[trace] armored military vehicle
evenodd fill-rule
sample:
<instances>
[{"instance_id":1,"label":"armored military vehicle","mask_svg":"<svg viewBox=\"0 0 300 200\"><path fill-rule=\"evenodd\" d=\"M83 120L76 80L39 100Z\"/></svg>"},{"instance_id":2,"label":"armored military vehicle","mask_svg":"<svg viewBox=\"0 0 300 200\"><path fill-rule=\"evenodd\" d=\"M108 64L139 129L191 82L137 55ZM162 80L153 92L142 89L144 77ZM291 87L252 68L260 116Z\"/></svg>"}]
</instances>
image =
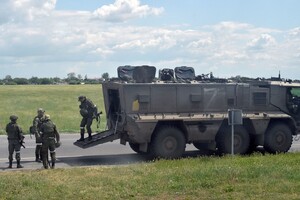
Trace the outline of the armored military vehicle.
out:
<instances>
[{"instance_id":1,"label":"armored military vehicle","mask_svg":"<svg viewBox=\"0 0 300 200\"><path fill-rule=\"evenodd\" d=\"M260 80L253 80L246 82L235 82L224 79L218 79L211 76L196 76L193 67L178 67L174 69L164 69L159 71L159 79L155 78L156 68L151 66L123 66L118 68L118 78L102 83L108 130L107 130L93 136L93 140L87 140L73 143L82 148L87 148L99 144L119 139L122 145L128 143L135 152L143 154L150 154L156 157L169 158L178 158L184 153L186 144L192 144L200 150L213 150L223 154L231 153L231 130L228 124L228 109L242 109L242 125L235 126L234 139L234 154L244 154L250 152L258 146L263 146L268 153L277 153L286 152L290 149L294 136L300 133L300 84L280 79Z\"/></svg>"}]
</instances>

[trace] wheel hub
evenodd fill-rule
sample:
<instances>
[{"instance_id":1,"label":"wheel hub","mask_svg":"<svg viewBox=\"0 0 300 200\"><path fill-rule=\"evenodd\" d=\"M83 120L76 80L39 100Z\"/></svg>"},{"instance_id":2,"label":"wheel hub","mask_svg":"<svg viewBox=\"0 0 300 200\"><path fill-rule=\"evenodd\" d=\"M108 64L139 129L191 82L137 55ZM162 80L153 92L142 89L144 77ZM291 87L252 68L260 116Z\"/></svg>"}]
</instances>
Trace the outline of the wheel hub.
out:
<instances>
[{"instance_id":1,"label":"wheel hub","mask_svg":"<svg viewBox=\"0 0 300 200\"><path fill-rule=\"evenodd\" d=\"M277 134L276 138L276 142L279 144L283 143L284 139L284 136L280 133L278 134Z\"/></svg>"},{"instance_id":2,"label":"wheel hub","mask_svg":"<svg viewBox=\"0 0 300 200\"><path fill-rule=\"evenodd\" d=\"M165 149L169 151L174 150L172 149L176 148L176 140L174 138L170 137L169 137L165 139L164 144Z\"/></svg>"},{"instance_id":3,"label":"wheel hub","mask_svg":"<svg viewBox=\"0 0 300 200\"><path fill-rule=\"evenodd\" d=\"M236 136L234 138L234 146L235 148L239 148L242 142L240 137Z\"/></svg>"}]
</instances>

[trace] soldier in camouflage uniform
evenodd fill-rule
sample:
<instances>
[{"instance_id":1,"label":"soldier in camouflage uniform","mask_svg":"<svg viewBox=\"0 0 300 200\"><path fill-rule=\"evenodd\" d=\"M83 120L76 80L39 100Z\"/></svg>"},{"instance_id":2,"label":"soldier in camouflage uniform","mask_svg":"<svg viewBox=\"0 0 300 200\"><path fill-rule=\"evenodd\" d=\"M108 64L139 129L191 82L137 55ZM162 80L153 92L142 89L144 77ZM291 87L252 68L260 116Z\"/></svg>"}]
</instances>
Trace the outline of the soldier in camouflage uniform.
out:
<instances>
[{"instance_id":1,"label":"soldier in camouflage uniform","mask_svg":"<svg viewBox=\"0 0 300 200\"><path fill-rule=\"evenodd\" d=\"M8 137L8 145L9 155L8 160L9 158L9 164L8 168L12 168L13 155L14 151L16 152L15 157L17 161L17 168L23 168L23 167L20 163L21 158L20 153L21 145L23 141L24 137L22 131L22 130L17 123L18 116L12 115L10 118L11 122L7 124L6 129L6 130Z\"/></svg>"},{"instance_id":2,"label":"soldier in camouflage uniform","mask_svg":"<svg viewBox=\"0 0 300 200\"><path fill-rule=\"evenodd\" d=\"M80 109L80 113L82 117L82 119L80 125L80 132L81 136L79 140L77 141L84 141L85 125L88 133L89 139L92 139L92 132L91 127L94 117L95 119L95 114L97 114L97 108L95 104L89 99L88 99L84 96L79 96L78 99L81 103L79 107Z\"/></svg>"},{"instance_id":3,"label":"soldier in camouflage uniform","mask_svg":"<svg viewBox=\"0 0 300 200\"><path fill-rule=\"evenodd\" d=\"M37 115L38 116L34 117L33 124L32 128L34 129L32 131L35 136L36 140L35 159L36 157L35 161L37 162L41 162L42 160L42 154L41 152L42 142L40 134L40 128L43 122L44 118L45 110L43 108L39 108L37 111Z\"/></svg>"},{"instance_id":4,"label":"soldier in camouflage uniform","mask_svg":"<svg viewBox=\"0 0 300 200\"><path fill-rule=\"evenodd\" d=\"M50 116L46 114L44 120L43 124L42 124L40 129L42 134L41 133L42 143L42 151L43 165L45 169L48 169L48 158L47 160L48 154L48 149L50 150L51 162L51 168L55 168L55 164L56 158L55 148L60 146L60 136L58 132L55 124L51 121Z\"/></svg>"}]
</instances>

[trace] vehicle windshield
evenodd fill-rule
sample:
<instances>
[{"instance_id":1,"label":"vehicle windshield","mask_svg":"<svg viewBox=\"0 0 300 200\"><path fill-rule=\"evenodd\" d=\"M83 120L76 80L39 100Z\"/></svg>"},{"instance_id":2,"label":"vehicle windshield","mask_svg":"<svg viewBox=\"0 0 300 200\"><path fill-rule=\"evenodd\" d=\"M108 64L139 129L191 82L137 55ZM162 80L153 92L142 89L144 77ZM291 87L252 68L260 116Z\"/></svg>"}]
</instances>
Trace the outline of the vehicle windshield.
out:
<instances>
[{"instance_id":1,"label":"vehicle windshield","mask_svg":"<svg viewBox=\"0 0 300 200\"><path fill-rule=\"evenodd\" d=\"M292 88L291 91L292 96L295 97L300 97L300 88Z\"/></svg>"},{"instance_id":2,"label":"vehicle windshield","mask_svg":"<svg viewBox=\"0 0 300 200\"><path fill-rule=\"evenodd\" d=\"M295 115L299 115L300 113L300 88L298 87L289 87L287 90L287 95L286 104L289 111L291 113Z\"/></svg>"}]
</instances>

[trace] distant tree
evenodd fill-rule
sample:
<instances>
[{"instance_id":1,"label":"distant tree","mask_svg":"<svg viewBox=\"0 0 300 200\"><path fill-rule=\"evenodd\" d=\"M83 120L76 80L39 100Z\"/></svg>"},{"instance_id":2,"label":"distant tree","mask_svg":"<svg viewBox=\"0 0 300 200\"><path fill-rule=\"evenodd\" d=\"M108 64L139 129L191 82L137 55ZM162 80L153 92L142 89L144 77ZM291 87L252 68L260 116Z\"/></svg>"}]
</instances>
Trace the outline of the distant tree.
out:
<instances>
[{"instance_id":1,"label":"distant tree","mask_svg":"<svg viewBox=\"0 0 300 200\"><path fill-rule=\"evenodd\" d=\"M49 78L41 78L40 80L40 84L44 85L53 84L53 81Z\"/></svg>"},{"instance_id":2,"label":"distant tree","mask_svg":"<svg viewBox=\"0 0 300 200\"><path fill-rule=\"evenodd\" d=\"M12 78L11 75L6 75L3 81L6 83L11 82L12 82Z\"/></svg>"},{"instance_id":3,"label":"distant tree","mask_svg":"<svg viewBox=\"0 0 300 200\"><path fill-rule=\"evenodd\" d=\"M18 84L13 81L9 81L4 84L9 85L16 85Z\"/></svg>"},{"instance_id":4,"label":"distant tree","mask_svg":"<svg viewBox=\"0 0 300 200\"><path fill-rule=\"evenodd\" d=\"M61 83L61 79L59 77L55 77L51 80L54 80L51 82L56 83Z\"/></svg>"},{"instance_id":5,"label":"distant tree","mask_svg":"<svg viewBox=\"0 0 300 200\"><path fill-rule=\"evenodd\" d=\"M11 75L6 75L5 78L5 80L9 80L8 81L12 80L12 79Z\"/></svg>"},{"instance_id":6,"label":"distant tree","mask_svg":"<svg viewBox=\"0 0 300 200\"><path fill-rule=\"evenodd\" d=\"M103 73L101 77L106 80L109 79L109 75L106 71L106 73Z\"/></svg>"},{"instance_id":7,"label":"distant tree","mask_svg":"<svg viewBox=\"0 0 300 200\"><path fill-rule=\"evenodd\" d=\"M29 81L25 78L14 78L13 81L14 82L19 85L25 85L29 84Z\"/></svg>"},{"instance_id":8,"label":"distant tree","mask_svg":"<svg viewBox=\"0 0 300 200\"><path fill-rule=\"evenodd\" d=\"M68 83L71 85L75 85L80 84L80 81L78 80L70 80Z\"/></svg>"},{"instance_id":9,"label":"distant tree","mask_svg":"<svg viewBox=\"0 0 300 200\"><path fill-rule=\"evenodd\" d=\"M80 80L82 80L82 76L79 74L78 73L77 78Z\"/></svg>"},{"instance_id":10,"label":"distant tree","mask_svg":"<svg viewBox=\"0 0 300 200\"><path fill-rule=\"evenodd\" d=\"M29 79L29 83L32 84L40 84L40 81L38 77L32 77Z\"/></svg>"},{"instance_id":11,"label":"distant tree","mask_svg":"<svg viewBox=\"0 0 300 200\"><path fill-rule=\"evenodd\" d=\"M73 72L67 74L69 80L73 80L76 79L76 74Z\"/></svg>"},{"instance_id":12,"label":"distant tree","mask_svg":"<svg viewBox=\"0 0 300 200\"><path fill-rule=\"evenodd\" d=\"M75 73L73 72L69 73L68 74L68 78L65 79L65 83L66 82L69 84L79 84L80 82L81 81L77 78Z\"/></svg>"}]
</instances>

